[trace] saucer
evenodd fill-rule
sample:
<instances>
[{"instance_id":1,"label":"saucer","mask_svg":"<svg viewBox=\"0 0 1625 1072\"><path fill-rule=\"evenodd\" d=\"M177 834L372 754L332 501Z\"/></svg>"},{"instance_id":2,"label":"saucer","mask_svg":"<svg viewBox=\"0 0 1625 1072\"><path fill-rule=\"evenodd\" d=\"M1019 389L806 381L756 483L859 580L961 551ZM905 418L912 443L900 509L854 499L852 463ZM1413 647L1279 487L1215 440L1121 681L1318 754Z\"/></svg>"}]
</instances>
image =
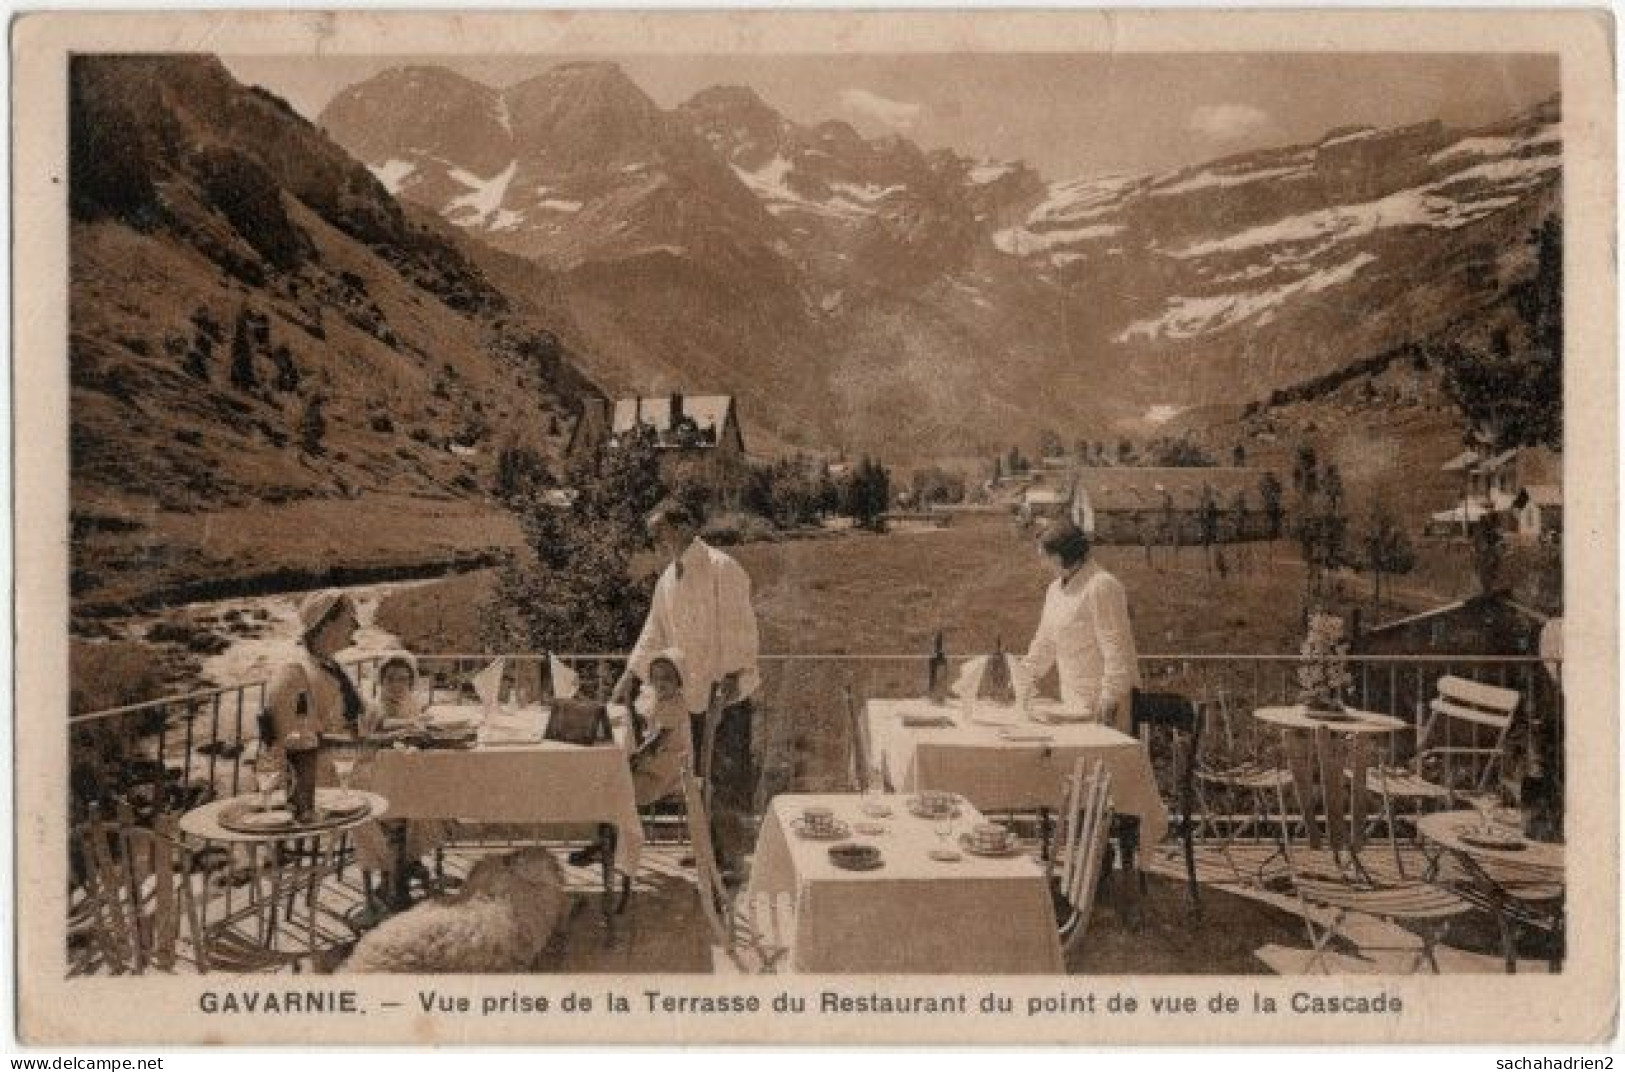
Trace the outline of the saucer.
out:
<instances>
[{"instance_id":1,"label":"saucer","mask_svg":"<svg viewBox=\"0 0 1625 1072\"><path fill-rule=\"evenodd\" d=\"M816 830L809 828L803 819L798 818L791 821L790 826L798 836L808 840L829 841L841 840L850 836L851 830L845 822L837 819L827 828Z\"/></svg>"},{"instance_id":2,"label":"saucer","mask_svg":"<svg viewBox=\"0 0 1625 1072\"><path fill-rule=\"evenodd\" d=\"M877 818L891 817L894 813L893 808L886 804L878 802L863 803L861 810L865 815Z\"/></svg>"},{"instance_id":3,"label":"saucer","mask_svg":"<svg viewBox=\"0 0 1625 1072\"><path fill-rule=\"evenodd\" d=\"M1516 851L1523 850L1527 844L1526 840L1519 834L1508 831L1477 828L1470 828L1460 831L1458 835L1463 843L1473 847L1494 851Z\"/></svg>"},{"instance_id":4,"label":"saucer","mask_svg":"<svg viewBox=\"0 0 1625 1072\"><path fill-rule=\"evenodd\" d=\"M960 834L959 843L966 853L980 857L999 858L1015 856L1022 851L1020 845L1013 839L1007 839L1005 848L996 850L990 850L979 846L969 834Z\"/></svg>"},{"instance_id":5,"label":"saucer","mask_svg":"<svg viewBox=\"0 0 1625 1072\"><path fill-rule=\"evenodd\" d=\"M888 829L885 825L875 822L860 822L855 824L853 828L857 833L872 836L879 836L887 833Z\"/></svg>"},{"instance_id":6,"label":"saucer","mask_svg":"<svg viewBox=\"0 0 1625 1072\"><path fill-rule=\"evenodd\" d=\"M949 849L933 849L928 854L930 859L941 862L957 862L963 859L962 853Z\"/></svg>"}]
</instances>

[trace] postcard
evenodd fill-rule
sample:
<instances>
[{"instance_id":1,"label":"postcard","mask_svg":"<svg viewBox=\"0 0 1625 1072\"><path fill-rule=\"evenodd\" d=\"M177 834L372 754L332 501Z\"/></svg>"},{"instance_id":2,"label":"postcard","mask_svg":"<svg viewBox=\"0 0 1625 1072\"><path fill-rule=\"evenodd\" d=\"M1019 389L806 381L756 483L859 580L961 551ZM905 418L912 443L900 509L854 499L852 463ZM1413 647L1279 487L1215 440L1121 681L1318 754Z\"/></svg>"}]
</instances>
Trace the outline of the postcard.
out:
<instances>
[{"instance_id":1,"label":"postcard","mask_svg":"<svg viewBox=\"0 0 1625 1072\"><path fill-rule=\"evenodd\" d=\"M23 1042L43 1045L1599 1043L1616 1033L1619 905L1613 23L1582 11L1057 11L28 14L14 32L17 994Z\"/></svg>"}]
</instances>

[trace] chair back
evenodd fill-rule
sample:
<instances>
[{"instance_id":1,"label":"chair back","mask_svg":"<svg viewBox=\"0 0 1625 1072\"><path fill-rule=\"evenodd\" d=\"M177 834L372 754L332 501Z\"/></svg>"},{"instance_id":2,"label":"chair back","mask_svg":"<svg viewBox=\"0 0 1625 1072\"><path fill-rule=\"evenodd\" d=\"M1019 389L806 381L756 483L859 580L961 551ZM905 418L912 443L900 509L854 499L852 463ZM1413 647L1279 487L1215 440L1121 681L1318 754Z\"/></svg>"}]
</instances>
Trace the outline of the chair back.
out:
<instances>
[{"instance_id":1,"label":"chair back","mask_svg":"<svg viewBox=\"0 0 1625 1072\"><path fill-rule=\"evenodd\" d=\"M862 793L870 788L871 780L875 777L872 762L871 743L866 722L852 686L848 684L842 689L850 742L849 755L852 787Z\"/></svg>"},{"instance_id":2,"label":"chair back","mask_svg":"<svg viewBox=\"0 0 1625 1072\"><path fill-rule=\"evenodd\" d=\"M182 927L186 926L199 970L206 970L197 905L191 883L191 854L176 840L173 816L161 815L155 821L155 829L106 819L94 805L89 818L77 831L84 864L85 905L82 913L90 930L90 939L112 974L142 974L154 968L168 972L175 967Z\"/></svg>"},{"instance_id":3,"label":"chair back","mask_svg":"<svg viewBox=\"0 0 1625 1072\"><path fill-rule=\"evenodd\" d=\"M1135 689L1131 701L1131 726L1133 735L1141 739L1150 750L1153 729L1166 729L1171 740L1172 773L1176 792L1181 796L1181 807L1191 790L1194 760L1200 746L1203 719L1196 704L1188 697L1180 693L1143 691Z\"/></svg>"},{"instance_id":4,"label":"chair back","mask_svg":"<svg viewBox=\"0 0 1625 1072\"><path fill-rule=\"evenodd\" d=\"M1071 910L1060 926L1065 947L1070 948L1087 928L1096 891L1099 885L1110 826L1110 777L1101 759L1088 766L1086 760L1080 759L1075 763L1067 782L1067 805L1061 895Z\"/></svg>"},{"instance_id":5,"label":"chair back","mask_svg":"<svg viewBox=\"0 0 1625 1072\"><path fill-rule=\"evenodd\" d=\"M1418 738L1418 752L1424 755L1432 752L1448 763L1457 757L1482 761L1474 782L1479 788L1488 784L1493 773L1497 773L1504 746L1521 697L1516 690L1483 684L1452 675L1445 675L1438 679L1436 696L1430 701ZM1487 736L1493 743L1484 744Z\"/></svg>"},{"instance_id":6,"label":"chair back","mask_svg":"<svg viewBox=\"0 0 1625 1072\"><path fill-rule=\"evenodd\" d=\"M734 927L732 901L723 882L711 833L705 782L685 765L681 775L687 822L694 856L702 912L716 944L734 957Z\"/></svg>"}]
</instances>

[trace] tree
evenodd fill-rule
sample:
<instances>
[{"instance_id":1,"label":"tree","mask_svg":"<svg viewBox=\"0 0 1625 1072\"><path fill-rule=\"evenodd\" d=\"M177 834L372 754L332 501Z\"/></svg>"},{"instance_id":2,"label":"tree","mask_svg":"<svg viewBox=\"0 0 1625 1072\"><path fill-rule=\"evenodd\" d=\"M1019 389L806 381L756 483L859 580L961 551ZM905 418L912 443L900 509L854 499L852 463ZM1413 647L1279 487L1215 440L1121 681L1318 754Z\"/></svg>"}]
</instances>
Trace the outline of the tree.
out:
<instances>
[{"instance_id":1,"label":"tree","mask_svg":"<svg viewBox=\"0 0 1625 1072\"><path fill-rule=\"evenodd\" d=\"M1299 490L1294 531L1307 569L1306 582L1310 603L1315 602L1321 594L1326 574L1349 563L1347 548L1348 519L1346 515L1342 480L1337 467L1331 464L1320 465L1311 448L1301 447L1294 471L1294 482Z\"/></svg>"},{"instance_id":2,"label":"tree","mask_svg":"<svg viewBox=\"0 0 1625 1072\"><path fill-rule=\"evenodd\" d=\"M1546 221L1532 236L1536 251L1536 266L1533 278L1509 288L1512 321L1493 332L1487 345L1450 344L1443 349L1444 386L1468 422L1472 444L1496 452L1520 446L1542 445L1561 451L1563 438L1562 397L1564 329L1563 320L1562 224L1555 217Z\"/></svg>"},{"instance_id":3,"label":"tree","mask_svg":"<svg viewBox=\"0 0 1625 1072\"><path fill-rule=\"evenodd\" d=\"M277 391L287 393L297 392L300 382L300 373L289 349L285 344L279 344L273 351L271 357L276 370L273 386Z\"/></svg>"},{"instance_id":4,"label":"tree","mask_svg":"<svg viewBox=\"0 0 1625 1072\"><path fill-rule=\"evenodd\" d=\"M1214 547L1219 539L1219 525L1220 513L1216 496L1211 486L1204 483L1200 491L1198 514L1199 538L1203 548L1205 565L1210 573L1214 567Z\"/></svg>"},{"instance_id":5,"label":"tree","mask_svg":"<svg viewBox=\"0 0 1625 1072\"><path fill-rule=\"evenodd\" d=\"M327 424L323 409L325 400L321 394L311 396L307 403L299 420L299 430L301 446L305 453L312 456L321 456L325 450L324 441L327 428Z\"/></svg>"},{"instance_id":6,"label":"tree","mask_svg":"<svg viewBox=\"0 0 1625 1072\"><path fill-rule=\"evenodd\" d=\"M645 517L668 492L660 477L652 436L633 433L609 442L597 455L574 464L569 478L577 497L567 506L555 505L539 494L523 495L511 505L520 524L525 549L498 567L496 582L481 612L481 638L488 650L584 652L624 650L634 642L648 609L653 577L634 578L631 568L636 554L646 546Z\"/></svg>"},{"instance_id":7,"label":"tree","mask_svg":"<svg viewBox=\"0 0 1625 1072\"><path fill-rule=\"evenodd\" d=\"M1284 488L1273 471L1268 471L1260 479L1260 492L1262 504L1269 526L1269 538L1273 541L1281 538L1284 512L1282 499Z\"/></svg>"},{"instance_id":8,"label":"tree","mask_svg":"<svg viewBox=\"0 0 1625 1072\"><path fill-rule=\"evenodd\" d=\"M1135 456L1135 449L1133 443L1129 439L1123 438L1117 445L1117 458L1120 465L1129 465L1133 463Z\"/></svg>"},{"instance_id":9,"label":"tree","mask_svg":"<svg viewBox=\"0 0 1625 1072\"><path fill-rule=\"evenodd\" d=\"M1231 462L1232 466L1240 468L1245 466L1247 462L1247 453L1244 444L1239 442L1234 445L1231 454Z\"/></svg>"},{"instance_id":10,"label":"tree","mask_svg":"<svg viewBox=\"0 0 1625 1072\"><path fill-rule=\"evenodd\" d=\"M239 309L234 326L230 355L229 378L233 386L243 391L250 391L258 387L259 383L254 361L254 347L250 332L250 315L245 307Z\"/></svg>"},{"instance_id":11,"label":"tree","mask_svg":"<svg viewBox=\"0 0 1625 1072\"><path fill-rule=\"evenodd\" d=\"M1364 566L1373 574L1373 603L1380 602L1383 575L1403 575L1415 567L1416 555L1409 539L1385 501L1379 498L1373 501L1362 540Z\"/></svg>"},{"instance_id":12,"label":"tree","mask_svg":"<svg viewBox=\"0 0 1625 1072\"><path fill-rule=\"evenodd\" d=\"M1472 525L1471 540L1474 569L1479 581L1481 592L1486 595L1493 593L1497 588L1505 561L1504 535L1494 513L1485 512Z\"/></svg>"},{"instance_id":13,"label":"tree","mask_svg":"<svg viewBox=\"0 0 1625 1072\"><path fill-rule=\"evenodd\" d=\"M1038 437L1038 452L1040 458L1058 457L1065 453L1064 443L1059 434L1049 427L1040 430Z\"/></svg>"}]
</instances>

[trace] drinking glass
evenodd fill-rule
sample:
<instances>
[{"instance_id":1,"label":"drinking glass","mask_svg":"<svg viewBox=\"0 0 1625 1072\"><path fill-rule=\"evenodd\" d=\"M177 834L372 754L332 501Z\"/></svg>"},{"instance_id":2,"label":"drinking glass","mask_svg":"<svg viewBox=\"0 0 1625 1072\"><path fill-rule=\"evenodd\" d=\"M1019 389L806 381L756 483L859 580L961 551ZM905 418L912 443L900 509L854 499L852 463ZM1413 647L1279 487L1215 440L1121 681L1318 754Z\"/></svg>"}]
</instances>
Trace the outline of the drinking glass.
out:
<instances>
[{"instance_id":1,"label":"drinking glass","mask_svg":"<svg viewBox=\"0 0 1625 1072\"><path fill-rule=\"evenodd\" d=\"M1499 791L1474 788L1459 795L1479 813L1479 831L1487 834L1493 831L1493 814L1500 802Z\"/></svg>"},{"instance_id":2,"label":"drinking glass","mask_svg":"<svg viewBox=\"0 0 1625 1072\"><path fill-rule=\"evenodd\" d=\"M954 830L955 822L953 811L949 809L937 815L932 821L935 834L942 843L947 847Z\"/></svg>"},{"instance_id":3,"label":"drinking glass","mask_svg":"<svg viewBox=\"0 0 1625 1072\"><path fill-rule=\"evenodd\" d=\"M260 795L259 808L262 812L271 809L271 794L284 780L284 764L281 756L274 749L261 746L253 768L256 787Z\"/></svg>"},{"instance_id":4,"label":"drinking glass","mask_svg":"<svg viewBox=\"0 0 1625 1072\"><path fill-rule=\"evenodd\" d=\"M357 755L356 750L348 744L340 744L333 749L332 764L339 781L341 792L339 800L342 807L349 807L352 801L350 781L356 763Z\"/></svg>"}]
</instances>

